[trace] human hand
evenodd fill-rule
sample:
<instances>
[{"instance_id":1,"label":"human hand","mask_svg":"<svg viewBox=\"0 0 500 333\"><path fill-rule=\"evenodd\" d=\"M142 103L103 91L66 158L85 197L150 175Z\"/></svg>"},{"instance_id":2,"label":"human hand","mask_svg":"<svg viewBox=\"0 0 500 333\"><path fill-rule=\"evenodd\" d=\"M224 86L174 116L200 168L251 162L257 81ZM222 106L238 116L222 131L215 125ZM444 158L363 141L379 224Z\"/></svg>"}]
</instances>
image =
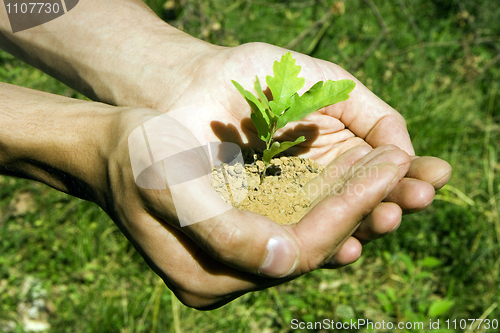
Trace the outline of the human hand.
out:
<instances>
[{"instance_id":1,"label":"human hand","mask_svg":"<svg viewBox=\"0 0 500 333\"><path fill-rule=\"evenodd\" d=\"M210 182L198 176L211 169L203 149L194 149L201 144L189 129L171 117L150 109L129 109L122 112L117 125L111 132L116 145L108 160L109 190L103 207L154 269L185 305L200 308L211 308L220 306L249 291L266 288L299 276L330 263L333 257L348 261L359 255L350 249L357 246L350 236L360 223L398 183L410 163L407 153L393 146L383 146L374 150L365 144L351 148L330 163L327 168L334 171L323 180L336 189L337 195L330 195L319 203L298 224L281 226L263 216L227 206L211 187ZM174 180L181 175L186 180L198 179L179 190L164 181L173 173ZM133 164L150 165L151 172L140 180L133 170ZM141 147L142 133L146 133L149 150L157 163L152 164L149 153L144 154L136 147ZM168 160L184 152L189 152L175 164ZM214 206L219 210L207 218L205 212L214 210ZM271 244L276 246L273 254ZM352 191L354 187L363 191ZM139 133L139 138L132 133Z\"/></svg>"},{"instance_id":2,"label":"human hand","mask_svg":"<svg viewBox=\"0 0 500 333\"><path fill-rule=\"evenodd\" d=\"M181 77L185 84L179 82L170 88L154 94L150 94L151 103L161 110L166 112L188 105L200 105L182 114L187 124L199 119L205 126L203 133L211 141L215 140L237 142L240 146L255 147L262 143L249 119L250 109L238 92L231 84L231 80L239 81L246 89L251 90L256 73L263 84L266 76L272 74L273 60L277 60L287 51L271 45L259 43L251 43L233 48L203 47L196 61L190 62L190 66L182 69L185 74ZM279 139L292 141L303 134L307 139L304 143L291 149L300 156L313 158L324 166L352 147L367 144L373 148L388 144L395 145L414 156L414 151L402 116L370 91L351 75L337 65L300 54L294 53L298 65L302 66L301 77L305 77L306 83L301 93L318 81L346 79L354 80L357 85L348 100L323 109L298 122L293 123L279 131ZM367 217L354 236L364 243L396 229L400 222L402 212L416 212L429 206L433 199L435 190L443 186L450 178L451 168L445 161L432 157L412 157L411 162L401 169L407 175L379 206ZM156 83L154 89L145 87L148 93L159 91ZM339 265L349 263L338 260ZM154 79L150 82L160 82Z\"/></svg>"}]
</instances>

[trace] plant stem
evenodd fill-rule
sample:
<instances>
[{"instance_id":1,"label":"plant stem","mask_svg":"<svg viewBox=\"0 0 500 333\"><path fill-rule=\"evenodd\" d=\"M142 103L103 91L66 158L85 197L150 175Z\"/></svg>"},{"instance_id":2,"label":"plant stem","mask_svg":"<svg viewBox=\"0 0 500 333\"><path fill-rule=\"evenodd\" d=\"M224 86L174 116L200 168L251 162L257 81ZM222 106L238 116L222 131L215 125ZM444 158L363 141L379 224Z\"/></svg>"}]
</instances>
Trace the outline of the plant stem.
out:
<instances>
[{"instance_id":1,"label":"plant stem","mask_svg":"<svg viewBox=\"0 0 500 333\"><path fill-rule=\"evenodd\" d=\"M271 134L269 138L270 139L266 141L266 150L269 150L271 146L271 144L273 140L274 135L276 131L276 121L272 126L271 130ZM267 168L269 164L269 162L268 162L263 159L264 164L264 169L262 173L261 174L261 179L260 184L262 184L264 179Z\"/></svg>"}]
</instances>

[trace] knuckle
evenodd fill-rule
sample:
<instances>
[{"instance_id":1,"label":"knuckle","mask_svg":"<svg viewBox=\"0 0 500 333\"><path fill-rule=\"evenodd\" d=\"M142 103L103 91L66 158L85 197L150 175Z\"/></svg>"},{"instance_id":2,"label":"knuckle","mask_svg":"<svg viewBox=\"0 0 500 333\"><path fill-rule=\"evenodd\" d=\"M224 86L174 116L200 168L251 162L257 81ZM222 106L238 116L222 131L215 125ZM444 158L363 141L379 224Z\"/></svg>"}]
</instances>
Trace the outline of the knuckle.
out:
<instances>
[{"instance_id":1,"label":"knuckle","mask_svg":"<svg viewBox=\"0 0 500 333\"><path fill-rule=\"evenodd\" d=\"M198 295L193 293L181 291L182 292L174 292L181 303L188 307L196 309L201 310L209 308L213 308L218 301L218 299L214 297L210 296Z\"/></svg>"},{"instance_id":2,"label":"knuckle","mask_svg":"<svg viewBox=\"0 0 500 333\"><path fill-rule=\"evenodd\" d=\"M317 248L310 251L305 257L307 260L305 266L306 272L304 272L304 273L313 271L318 269L325 265L334 254L335 256L335 251ZM335 246L333 247L337 247L339 246Z\"/></svg>"},{"instance_id":3,"label":"knuckle","mask_svg":"<svg viewBox=\"0 0 500 333\"><path fill-rule=\"evenodd\" d=\"M199 310L212 310L220 307L243 294L244 294L244 291L232 290L234 291L228 290L224 292L216 292L207 286L207 282L199 280L197 281L191 281L187 283L182 283L174 288L170 287L172 291L181 303L188 307L190 307Z\"/></svg>"},{"instance_id":4,"label":"knuckle","mask_svg":"<svg viewBox=\"0 0 500 333\"><path fill-rule=\"evenodd\" d=\"M174 286L166 284L172 291L179 300L180 302L189 307L199 309L209 306L215 303L219 300L221 296L215 293L214 291L207 287L206 283L198 279L178 279Z\"/></svg>"},{"instance_id":5,"label":"knuckle","mask_svg":"<svg viewBox=\"0 0 500 333\"><path fill-rule=\"evenodd\" d=\"M240 229L230 224L222 223L218 223L212 227L206 239L207 244L207 249L214 258L220 261L232 261L238 257L239 250L241 249L244 244L244 234Z\"/></svg>"}]
</instances>

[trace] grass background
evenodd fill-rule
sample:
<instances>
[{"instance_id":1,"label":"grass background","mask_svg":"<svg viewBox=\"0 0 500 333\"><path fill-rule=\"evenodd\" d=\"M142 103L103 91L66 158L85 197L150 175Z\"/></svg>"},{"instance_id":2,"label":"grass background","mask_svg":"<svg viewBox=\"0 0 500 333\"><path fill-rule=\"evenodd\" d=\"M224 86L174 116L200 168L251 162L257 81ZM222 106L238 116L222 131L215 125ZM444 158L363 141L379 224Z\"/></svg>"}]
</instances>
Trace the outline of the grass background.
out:
<instances>
[{"instance_id":1,"label":"grass background","mask_svg":"<svg viewBox=\"0 0 500 333\"><path fill-rule=\"evenodd\" d=\"M306 322L328 318L337 321L365 318L375 321L441 321L441 331L497 332L495 329L459 329L460 320L473 318L500 319L499 279L500 273L500 165L498 160L500 137L500 7L495 0L352 0L341 1L321 0L182 0L178 1L144 0L167 22L195 36L220 45L232 46L251 41L268 42L340 64L354 74L371 89L405 116L418 155L433 155L448 160L455 170L450 183L437 194L433 206L424 212L405 217L398 232L366 246L362 258L351 266L333 271L318 271L281 286L248 294L218 310L201 312L184 307L159 280L105 214L92 204L75 199L33 182L0 176L0 331L23 332L22 308L41 300L43 314L55 332L290 332L292 317ZM84 98L58 81L0 51L0 81L77 98ZM457 329L444 330L446 319L457 320ZM373 332L395 331L379 329Z\"/></svg>"}]
</instances>

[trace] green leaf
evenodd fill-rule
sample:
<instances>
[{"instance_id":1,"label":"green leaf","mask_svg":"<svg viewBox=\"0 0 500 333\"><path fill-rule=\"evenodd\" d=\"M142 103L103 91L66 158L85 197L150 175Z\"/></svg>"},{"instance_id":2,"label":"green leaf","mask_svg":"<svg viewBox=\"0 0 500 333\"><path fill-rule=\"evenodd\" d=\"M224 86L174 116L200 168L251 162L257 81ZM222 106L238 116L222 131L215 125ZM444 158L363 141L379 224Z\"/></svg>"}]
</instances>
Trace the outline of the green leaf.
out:
<instances>
[{"instance_id":1,"label":"green leaf","mask_svg":"<svg viewBox=\"0 0 500 333\"><path fill-rule=\"evenodd\" d=\"M270 163L271 159L276 155L284 151L289 148L305 141L305 136L301 136L298 138L293 142L286 141L281 143L277 142L274 142L269 149L264 150L263 155L263 161L264 161L266 165Z\"/></svg>"},{"instance_id":2,"label":"green leaf","mask_svg":"<svg viewBox=\"0 0 500 333\"><path fill-rule=\"evenodd\" d=\"M234 85L240 93L245 99L252 109L253 112L264 112L264 107L257 97L256 97L250 92L246 90L237 82L233 80L231 81Z\"/></svg>"},{"instance_id":3,"label":"green leaf","mask_svg":"<svg viewBox=\"0 0 500 333\"><path fill-rule=\"evenodd\" d=\"M291 105L292 101L291 97L305 85L305 78L298 78L301 67L296 65L291 53L289 52L282 56L280 61L274 61L273 68L274 77L268 76L266 77L266 81L273 95L273 101L269 102L270 107L274 114L279 116Z\"/></svg>"},{"instance_id":4,"label":"green leaf","mask_svg":"<svg viewBox=\"0 0 500 333\"><path fill-rule=\"evenodd\" d=\"M250 106L252 110L251 119L257 129L259 138L262 140L267 142L271 137L271 123L267 113L264 107L260 101L250 92L246 90L236 81L232 80L233 85L234 85Z\"/></svg>"},{"instance_id":5,"label":"green leaf","mask_svg":"<svg viewBox=\"0 0 500 333\"><path fill-rule=\"evenodd\" d=\"M396 302L397 299L396 294L393 288L389 287L387 287L386 292L387 296L392 302Z\"/></svg>"},{"instance_id":6,"label":"green leaf","mask_svg":"<svg viewBox=\"0 0 500 333\"><path fill-rule=\"evenodd\" d=\"M266 110L268 110L270 109L269 102L266 95L264 93L259 80L258 76L256 76L255 86L255 90L257 91L259 98L263 106Z\"/></svg>"},{"instance_id":7,"label":"green leaf","mask_svg":"<svg viewBox=\"0 0 500 333\"><path fill-rule=\"evenodd\" d=\"M416 273L415 278L416 280L421 279L430 278L434 275L432 273L428 272L421 272L417 274Z\"/></svg>"},{"instance_id":8,"label":"green leaf","mask_svg":"<svg viewBox=\"0 0 500 333\"><path fill-rule=\"evenodd\" d=\"M264 141L267 142L271 137L270 127L268 125L266 121L263 116L259 113L253 112L250 116L252 121L257 129L259 138Z\"/></svg>"},{"instance_id":9,"label":"green leaf","mask_svg":"<svg viewBox=\"0 0 500 333\"><path fill-rule=\"evenodd\" d=\"M403 253L399 253L401 254L398 254L398 257L404 264L405 265L409 275L412 276L413 276L414 272L414 265L410 257L407 255Z\"/></svg>"},{"instance_id":10,"label":"green leaf","mask_svg":"<svg viewBox=\"0 0 500 333\"><path fill-rule=\"evenodd\" d=\"M328 80L324 83L321 81L312 86L308 91L301 96L296 93L293 97L293 101L289 109L285 111L283 115L278 120L277 125L277 129L284 127L287 123L300 120L312 113L322 108L349 99L349 93L355 88L355 83L351 80L342 80L336 81Z\"/></svg>"},{"instance_id":11,"label":"green leaf","mask_svg":"<svg viewBox=\"0 0 500 333\"><path fill-rule=\"evenodd\" d=\"M438 258L432 257L425 257L422 261L422 266L432 268L436 267L441 265L442 263Z\"/></svg>"},{"instance_id":12,"label":"green leaf","mask_svg":"<svg viewBox=\"0 0 500 333\"><path fill-rule=\"evenodd\" d=\"M430 307L428 313L429 317L437 317L445 314L451 309L454 304L454 301L445 299L441 300L438 300L433 302Z\"/></svg>"},{"instance_id":13,"label":"green leaf","mask_svg":"<svg viewBox=\"0 0 500 333\"><path fill-rule=\"evenodd\" d=\"M269 119L271 124L275 124L277 121L278 120L278 116L273 113L270 109L266 109L265 111Z\"/></svg>"},{"instance_id":14,"label":"green leaf","mask_svg":"<svg viewBox=\"0 0 500 333\"><path fill-rule=\"evenodd\" d=\"M375 292L375 295L379 301L379 302L384 304L386 303L390 303L390 301L388 297L384 293L380 292Z\"/></svg>"},{"instance_id":15,"label":"green leaf","mask_svg":"<svg viewBox=\"0 0 500 333\"><path fill-rule=\"evenodd\" d=\"M384 312L388 313L392 312L394 307L389 299L384 293L380 292L375 292L375 296L376 296L379 302L382 306L384 308Z\"/></svg>"},{"instance_id":16,"label":"green leaf","mask_svg":"<svg viewBox=\"0 0 500 333\"><path fill-rule=\"evenodd\" d=\"M273 156L305 140L303 136L292 142L275 143L269 147L276 130L284 126L289 122L300 120L311 113L329 105L348 99L350 92L355 88L355 82L348 80L318 82L307 92L300 97L297 92L304 87L305 79L297 77L301 69L288 51L279 61L275 61L273 65L274 76L266 76L266 82L273 96L273 100L269 101L264 93L260 82L257 76L254 86L258 97L246 90L237 82L232 81L235 86L245 99L252 109L251 119L257 129L259 138L264 141L269 148L264 152L263 160L268 164Z\"/></svg>"}]
</instances>

